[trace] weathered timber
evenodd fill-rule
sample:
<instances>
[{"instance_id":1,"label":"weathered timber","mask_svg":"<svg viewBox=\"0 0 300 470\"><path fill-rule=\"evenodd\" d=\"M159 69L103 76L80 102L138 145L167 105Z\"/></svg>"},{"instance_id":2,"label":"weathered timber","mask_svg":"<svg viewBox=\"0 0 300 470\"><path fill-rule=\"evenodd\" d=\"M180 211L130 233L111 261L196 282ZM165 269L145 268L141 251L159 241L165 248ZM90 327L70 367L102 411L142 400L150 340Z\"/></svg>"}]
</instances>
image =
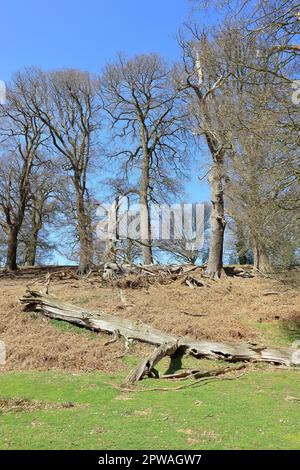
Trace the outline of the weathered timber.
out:
<instances>
[{"instance_id":1,"label":"weathered timber","mask_svg":"<svg viewBox=\"0 0 300 470\"><path fill-rule=\"evenodd\" d=\"M176 341L176 338L161 331L144 324L138 321L134 321L107 314L103 312L93 312L72 304L62 301L54 296L41 293L37 291L29 290L25 296L19 300L25 305L25 310L41 312L46 316L52 318L65 321L96 331L100 331L116 335L116 331L121 336L128 340L135 340L154 345L159 346L165 342L169 342Z\"/></svg>"},{"instance_id":2,"label":"weathered timber","mask_svg":"<svg viewBox=\"0 0 300 470\"><path fill-rule=\"evenodd\" d=\"M300 365L300 351L291 347L284 348L280 347L275 348L245 343L230 344L221 342L207 341L197 341L187 337L176 338L175 336L149 326L139 321L134 321L116 316L107 314L103 312L93 312L60 300L54 296L31 290L29 290L25 296L20 300L25 305L25 310L41 312L46 316L52 318L70 322L95 331L100 331L124 337L127 340L134 340L150 344L156 346L168 345L176 343L177 349L186 354L190 354L198 358L221 359L232 362L241 361L267 362L289 366L294 365ZM158 354L157 350L154 354Z\"/></svg>"},{"instance_id":3,"label":"weathered timber","mask_svg":"<svg viewBox=\"0 0 300 470\"><path fill-rule=\"evenodd\" d=\"M156 349L144 360L135 368L131 371L125 380L124 383L125 386L136 382L143 378L146 375L151 376L151 373L153 373L155 365L165 356L171 356L176 353L178 347L177 340L169 343L164 343Z\"/></svg>"}]
</instances>

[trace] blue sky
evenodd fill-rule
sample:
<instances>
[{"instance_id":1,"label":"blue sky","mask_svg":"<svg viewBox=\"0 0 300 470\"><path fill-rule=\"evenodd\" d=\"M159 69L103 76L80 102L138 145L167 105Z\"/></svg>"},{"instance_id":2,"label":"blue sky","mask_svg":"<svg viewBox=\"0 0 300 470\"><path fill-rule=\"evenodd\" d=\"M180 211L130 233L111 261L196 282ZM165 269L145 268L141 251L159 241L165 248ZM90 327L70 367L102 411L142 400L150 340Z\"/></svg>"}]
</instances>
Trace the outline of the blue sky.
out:
<instances>
[{"instance_id":1,"label":"blue sky","mask_svg":"<svg viewBox=\"0 0 300 470\"><path fill-rule=\"evenodd\" d=\"M47 69L54 69L66 67L79 68L97 73L106 62L114 59L115 55L121 51L130 56L139 53L156 52L161 54L171 61L176 60L179 53L176 41L176 33L183 22L188 20L191 10L191 3L187 0L53 0L49 2L34 0L2 0L0 11L0 30L1 58L0 79L8 81L12 74L23 67L32 65ZM200 174L201 154L199 154L199 163L195 164L192 181L187 187L190 201L201 201L210 198L207 183L200 183L197 176ZM209 19L206 13L202 20L207 23Z\"/></svg>"},{"instance_id":2,"label":"blue sky","mask_svg":"<svg viewBox=\"0 0 300 470\"><path fill-rule=\"evenodd\" d=\"M45 68L76 67L96 71L107 61L113 58L117 52L124 51L129 55L145 52L158 52L174 60L177 56L177 47L174 38L179 27L188 17L190 6L189 0L111 0L51 0L51 2L43 2L36 0L1 0L1 67L2 79L8 79L11 73L23 66L31 64Z\"/></svg>"}]
</instances>

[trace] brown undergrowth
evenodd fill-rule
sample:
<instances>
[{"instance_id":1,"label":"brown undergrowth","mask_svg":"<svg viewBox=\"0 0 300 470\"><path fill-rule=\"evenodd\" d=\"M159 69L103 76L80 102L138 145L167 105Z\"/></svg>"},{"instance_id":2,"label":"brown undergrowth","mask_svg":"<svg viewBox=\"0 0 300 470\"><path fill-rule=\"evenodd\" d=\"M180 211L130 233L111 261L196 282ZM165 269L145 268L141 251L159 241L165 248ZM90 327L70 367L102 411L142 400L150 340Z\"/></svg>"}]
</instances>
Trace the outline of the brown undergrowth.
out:
<instances>
[{"instance_id":1,"label":"brown undergrowth","mask_svg":"<svg viewBox=\"0 0 300 470\"><path fill-rule=\"evenodd\" d=\"M18 398L14 399L10 398L0 398L0 414L23 412L30 412L40 410L58 409L67 408L72 408L76 405L70 402L64 403L54 403L35 400L22 399Z\"/></svg>"},{"instance_id":2,"label":"brown undergrowth","mask_svg":"<svg viewBox=\"0 0 300 470\"><path fill-rule=\"evenodd\" d=\"M198 287L191 289L178 280L167 285L154 284L135 288L121 288L122 284L105 284L97 279L93 282L74 279L52 279L49 291L62 299L92 310L101 310L107 313L138 320L178 336L188 336L192 338L234 342L239 341L263 343L270 343L269 338L265 336L265 330L270 325L280 326L282 333L281 341L291 342L297 335L298 324L300 332L300 301L299 272L295 272L292 277L287 275L276 278L257 277L250 279L228 277L224 280L211 282L211 287ZM122 340L105 346L109 338L103 334L77 334L76 328L64 330L52 321L22 312L18 299L25 293L29 278L23 279L20 273L17 277L7 276L0 276L0 340L5 341L7 349L7 362L5 366L0 366L0 370L43 370L54 369L72 371L90 371L95 370L113 372L124 369L120 356L124 348ZM147 347L136 345L129 354L141 355L148 352ZM43 288L41 282L34 288Z\"/></svg>"}]
</instances>

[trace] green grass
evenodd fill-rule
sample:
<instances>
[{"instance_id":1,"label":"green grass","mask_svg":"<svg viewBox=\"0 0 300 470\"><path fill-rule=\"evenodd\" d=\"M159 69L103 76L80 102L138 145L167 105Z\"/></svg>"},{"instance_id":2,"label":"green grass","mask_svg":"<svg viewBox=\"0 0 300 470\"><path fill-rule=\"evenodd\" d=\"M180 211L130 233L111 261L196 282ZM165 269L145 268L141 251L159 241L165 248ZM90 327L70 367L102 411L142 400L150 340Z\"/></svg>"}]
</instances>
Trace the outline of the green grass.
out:
<instances>
[{"instance_id":1,"label":"green grass","mask_svg":"<svg viewBox=\"0 0 300 470\"><path fill-rule=\"evenodd\" d=\"M87 329L72 324L65 321L57 320L52 319L51 321L50 319L50 323L60 330L64 332L69 332L84 336L92 340L98 339L97 334Z\"/></svg>"},{"instance_id":2,"label":"green grass","mask_svg":"<svg viewBox=\"0 0 300 470\"><path fill-rule=\"evenodd\" d=\"M257 370L248 373L237 381L216 380L208 384L180 391L129 393L121 393L106 382L119 383L123 377L100 374L73 374L49 372L5 373L0 374L0 398L22 398L57 403L71 402L76 406L69 408L49 409L34 411L0 413L0 449L201 449L300 449L300 402L286 397L300 397L299 384L299 371L267 370ZM175 387L174 383L158 380L146 380L139 384L139 389L164 386Z\"/></svg>"},{"instance_id":3,"label":"green grass","mask_svg":"<svg viewBox=\"0 0 300 470\"><path fill-rule=\"evenodd\" d=\"M261 341L265 344L271 345L286 346L291 346L293 342L300 339L300 326L298 321L277 321L273 321L257 323L255 327L259 330Z\"/></svg>"}]
</instances>

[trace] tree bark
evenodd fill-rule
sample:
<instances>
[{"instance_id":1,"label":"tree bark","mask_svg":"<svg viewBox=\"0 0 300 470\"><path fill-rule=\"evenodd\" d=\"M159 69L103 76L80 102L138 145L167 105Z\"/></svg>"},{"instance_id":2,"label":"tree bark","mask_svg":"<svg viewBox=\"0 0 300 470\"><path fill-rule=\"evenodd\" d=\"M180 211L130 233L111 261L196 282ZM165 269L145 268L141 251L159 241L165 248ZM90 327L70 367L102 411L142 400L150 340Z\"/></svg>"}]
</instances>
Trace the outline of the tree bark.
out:
<instances>
[{"instance_id":1,"label":"tree bark","mask_svg":"<svg viewBox=\"0 0 300 470\"><path fill-rule=\"evenodd\" d=\"M220 278L223 274L223 255L224 233L226 224L225 220L224 211L223 177L222 174L222 164L215 162L213 165L209 179L211 191L211 206L210 229L210 242L209 257L206 272L212 278Z\"/></svg>"},{"instance_id":2,"label":"tree bark","mask_svg":"<svg viewBox=\"0 0 300 470\"><path fill-rule=\"evenodd\" d=\"M43 226L44 208L45 203L46 199L42 197L40 201L35 197L31 215L31 229L30 238L28 243L26 257L25 261L28 266L35 266L36 262L37 249L38 245L38 237L41 230Z\"/></svg>"},{"instance_id":3,"label":"tree bark","mask_svg":"<svg viewBox=\"0 0 300 470\"><path fill-rule=\"evenodd\" d=\"M255 237L252 238L253 260L253 264L255 269L263 273L267 273L271 271L271 267L269 259L266 248L263 243L262 243Z\"/></svg>"},{"instance_id":4,"label":"tree bark","mask_svg":"<svg viewBox=\"0 0 300 470\"><path fill-rule=\"evenodd\" d=\"M35 266L36 262L36 258L38 241L38 232L40 231L35 230L31 235L31 239L30 239L26 257L26 264L29 266Z\"/></svg>"},{"instance_id":5,"label":"tree bark","mask_svg":"<svg viewBox=\"0 0 300 470\"><path fill-rule=\"evenodd\" d=\"M78 217L78 225L80 245L79 267L77 272L80 276L88 273L91 267L92 263L92 257L91 252L92 252L89 233L88 233L85 225L81 225L81 217Z\"/></svg>"},{"instance_id":6,"label":"tree bark","mask_svg":"<svg viewBox=\"0 0 300 470\"><path fill-rule=\"evenodd\" d=\"M149 171L149 161L150 157L147 149L145 149L144 152L142 164L142 173L140 181L140 222L141 238L142 248L143 264L148 265L153 263L152 247L151 240L151 228L150 213L148 197L149 182L150 178Z\"/></svg>"},{"instance_id":7,"label":"tree bark","mask_svg":"<svg viewBox=\"0 0 300 470\"><path fill-rule=\"evenodd\" d=\"M167 356L171 356L177 352L178 346L177 341L174 342L164 343L154 350L155 351L140 364L129 373L129 374L122 385L127 385L132 384L142 379L146 375L150 376L155 366L163 357Z\"/></svg>"},{"instance_id":8,"label":"tree bark","mask_svg":"<svg viewBox=\"0 0 300 470\"><path fill-rule=\"evenodd\" d=\"M9 227L9 231L7 245L6 270L11 271L17 271L18 267L17 266L17 257L18 235L18 229L14 227Z\"/></svg>"},{"instance_id":9,"label":"tree bark","mask_svg":"<svg viewBox=\"0 0 300 470\"><path fill-rule=\"evenodd\" d=\"M79 265L77 273L80 275L88 274L92 264L92 238L90 218L85 207L84 193L78 180L75 184L77 196L77 209L78 229L80 248L80 254Z\"/></svg>"}]
</instances>

